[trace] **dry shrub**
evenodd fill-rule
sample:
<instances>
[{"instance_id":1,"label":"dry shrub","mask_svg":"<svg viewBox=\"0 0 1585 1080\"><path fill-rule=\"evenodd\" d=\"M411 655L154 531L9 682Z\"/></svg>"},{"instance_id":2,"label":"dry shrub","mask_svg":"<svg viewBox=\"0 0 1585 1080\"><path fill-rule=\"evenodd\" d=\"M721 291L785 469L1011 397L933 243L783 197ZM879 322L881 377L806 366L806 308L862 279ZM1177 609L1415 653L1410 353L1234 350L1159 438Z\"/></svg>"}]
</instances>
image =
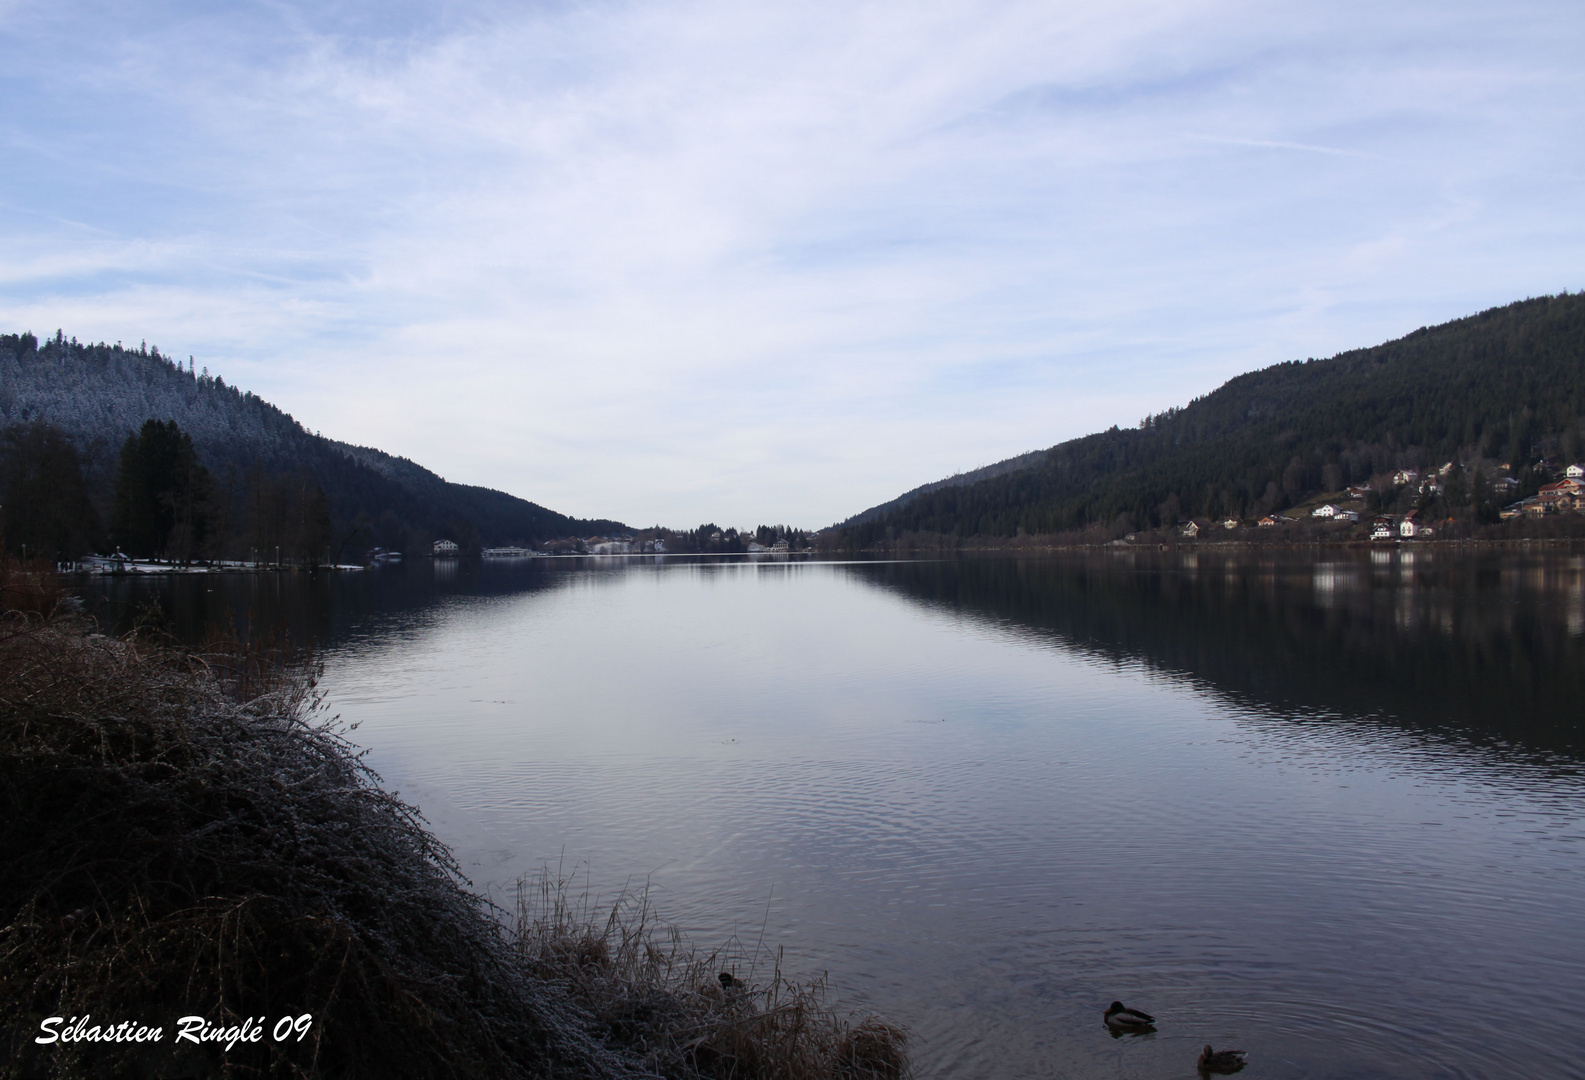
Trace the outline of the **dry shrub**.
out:
<instances>
[{"instance_id":1,"label":"dry shrub","mask_svg":"<svg viewBox=\"0 0 1585 1080\"><path fill-rule=\"evenodd\" d=\"M47 616L58 612L66 597L58 575L49 563L39 560L22 560L0 554L0 613L12 613L22 615Z\"/></svg>"},{"instance_id":2,"label":"dry shrub","mask_svg":"<svg viewBox=\"0 0 1585 1080\"><path fill-rule=\"evenodd\" d=\"M603 914L589 909L587 889L573 902L573 881L547 871L536 879L519 883L516 946L526 968L538 977L567 987L577 1002L600 1026L606 1039L640 1056L646 1069L667 1077L715 1077L739 1080L898 1080L908 1074L905 1029L871 1016L845 1018L827 1005L828 991L824 978L798 982L783 974L781 950L768 954L744 948L736 939L712 953L694 948L675 927L656 922L646 892L622 896ZM724 987L718 978L723 970L734 975L735 986ZM763 982L753 978L759 968L767 969Z\"/></svg>"},{"instance_id":3,"label":"dry shrub","mask_svg":"<svg viewBox=\"0 0 1585 1080\"><path fill-rule=\"evenodd\" d=\"M604 1047L565 993L527 978L515 964L500 926L464 887L449 854L427 832L413 810L384 792L350 746L328 726L313 724L313 668L283 669L268 679L246 655L187 654L154 644L88 635L64 624L14 615L0 621L0 866L0 999L8 1003L6 1072L11 1075L533 1076L634 1074L625 1057ZM177 1017L200 1013L221 1026L304 1013L315 1017L308 1039L219 1048L173 1043ZM168 1032L158 1044L33 1045L43 1017L87 1014L107 1023L136 1018Z\"/></svg>"},{"instance_id":4,"label":"dry shrub","mask_svg":"<svg viewBox=\"0 0 1585 1080\"><path fill-rule=\"evenodd\" d=\"M496 910L469 892L451 857L414 811L383 790L349 742L318 714L314 664L281 646L216 638L193 652L142 639L117 640L15 608L0 617L0 983L2 1076L565 1077L898 1077L905 1071L901 1031L868 1020L849 1027L820 1006L819 985L796 987L776 972L763 988L724 992L714 978L719 955L695 956L676 933L658 931L645 903L623 905L601 924L576 919L561 895L511 933ZM135 1020L166 1029L159 1044L34 1044L41 1019L87 1015L99 1023ZM264 1041L234 1046L174 1044L176 1019L193 1013L224 1027L263 1017ZM313 1015L306 1039L276 1043L268 1031L281 1016Z\"/></svg>"}]
</instances>

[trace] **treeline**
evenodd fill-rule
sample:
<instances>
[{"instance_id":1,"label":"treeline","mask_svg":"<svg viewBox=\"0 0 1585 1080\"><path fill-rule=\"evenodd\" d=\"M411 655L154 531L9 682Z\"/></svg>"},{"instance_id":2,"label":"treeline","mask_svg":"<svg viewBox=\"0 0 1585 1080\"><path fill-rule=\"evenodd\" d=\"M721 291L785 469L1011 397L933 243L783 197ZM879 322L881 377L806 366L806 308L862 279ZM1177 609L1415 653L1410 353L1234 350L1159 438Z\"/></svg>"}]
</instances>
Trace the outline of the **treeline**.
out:
<instances>
[{"instance_id":1,"label":"treeline","mask_svg":"<svg viewBox=\"0 0 1585 1080\"><path fill-rule=\"evenodd\" d=\"M174 423L150 419L122 444L112 486L95 493L82 456L64 431L38 420L0 429L0 534L6 552L64 563L94 551L188 563L231 557L311 566L339 560L361 529L355 526L336 543L327 495L304 474L279 476L252 469L241 484L221 484L199 459L191 437Z\"/></svg>"},{"instance_id":2,"label":"treeline","mask_svg":"<svg viewBox=\"0 0 1585 1080\"><path fill-rule=\"evenodd\" d=\"M752 542L769 549L779 542L786 541L790 550L807 550L811 545L811 535L803 529L785 525L760 525L752 530L720 527L713 523L705 523L694 529L681 531L656 530L666 538L668 551L680 553L738 553L748 551Z\"/></svg>"},{"instance_id":3,"label":"treeline","mask_svg":"<svg viewBox=\"0 0 1585 1080\"><path fill-rule=\"evenodd\" d=\"M375 546L421 552L436 538L451 538L470 550L489 545L530 544L552 537L623 530L619 521L572 518L500 491L450 482L406 459L328 439L309 431L284 411L204 370L162 354L157 347L78 343L59 332L41 342L31 333L0 335L0 428L40 421L64 434L75 452L106 536L113 522L110 501L125 441L150 419L176 424L208 473L216 494L214 543L245 558L250 548L267 549L309 544L297 536L318 511L312 506L321 491L330 517L331 546Z\"/></svg>"},{"instance_id":4,"label":"treeline","mask_svg":"<svg viewBox=\"0 0 1585 1080\"><path fill-rule=\"evenodd\" d=\"M1386 497L1385 478L1404 468L1425 471L1455 462L1459 480L1442 493L1442 507L1475 518L1494 513L1485 480L1507 470L1519 481L1520 494L1534 493L1553 467L1585 456L1585 293L1523 301L1409 335L1401 340L1324 359L1289 362L1236 378L1201 399L1143 420L1135 429L1112 428L1026 456L1030 465L969 483L944 483L848 520L828 539L847 546L869 547L908 533L954 537L1077 534L1117 536L1138 529L1169 527L1184 517L1255 519L1349 485L1370 486Z\"/></svg>"}]
</instances>

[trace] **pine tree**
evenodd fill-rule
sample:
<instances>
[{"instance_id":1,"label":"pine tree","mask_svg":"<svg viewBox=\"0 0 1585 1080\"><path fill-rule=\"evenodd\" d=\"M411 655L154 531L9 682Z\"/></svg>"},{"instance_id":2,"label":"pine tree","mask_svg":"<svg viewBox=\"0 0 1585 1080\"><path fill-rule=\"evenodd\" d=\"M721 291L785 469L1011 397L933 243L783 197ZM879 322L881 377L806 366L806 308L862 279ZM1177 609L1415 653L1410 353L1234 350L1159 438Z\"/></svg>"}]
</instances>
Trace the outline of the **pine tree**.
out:
<instances>
[{"instance_id":1,"label":"pine tree","mask_svg":"<svg viewBox=\"0 0 1585 1080\"><path fill-rule=\"evenodd\" d=\"M5 549L12 553L60 561L71 560L91 550L99 538L99 520L88 497L80 457L65 433L41 421L10 425L0 432L0 512L3 516Z\"/></svg>"},{"instance_id":2,"label":"pine tree","mask_svg":"<svg viewBox=\"0 0 1585 1080\"><path fill-rule=\"evenodd\" d=\"M212 475L199 461L190 436L180 430L175 421L149 420L123 445L116 487L113 532L115 543L132 557L168 557L186 562L201 555L210 537L214 515Z\"/></svg>"}]
</instances>

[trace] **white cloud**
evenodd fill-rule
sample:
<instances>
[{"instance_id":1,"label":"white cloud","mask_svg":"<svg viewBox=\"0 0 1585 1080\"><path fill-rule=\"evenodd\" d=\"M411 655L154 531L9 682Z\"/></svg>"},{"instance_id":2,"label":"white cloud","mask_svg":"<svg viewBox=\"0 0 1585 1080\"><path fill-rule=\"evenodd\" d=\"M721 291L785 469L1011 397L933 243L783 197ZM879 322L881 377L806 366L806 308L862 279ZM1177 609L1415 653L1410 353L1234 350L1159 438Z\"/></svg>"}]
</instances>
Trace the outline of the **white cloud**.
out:
<instances>
[{"instance_id":1,"label":"white cloud","mask_svg":"<svg viewBox=\"0 0 1585 1080\"><path fill-rule=\"evenodd\" d=\"M448 9L448 15L338 8L341 23L278 5L216 14L174 6L135 20L115 9L15 7L0 16L0 44L34 64L9 78L28 107L0 124L9 149L40 155L40 174L0 173L0 322L151 343L198 359L330 434L408 455L455 479L498 486L570 513L667 522L777 520L824 524L927 480L1173 405L1255 365L1355 346L1526 294L1579 286L1582 77L1576 64L1585 18L1571 4L1257 5L1228 3L770 4L699 2Z\"/></svg>"}]
</instances>

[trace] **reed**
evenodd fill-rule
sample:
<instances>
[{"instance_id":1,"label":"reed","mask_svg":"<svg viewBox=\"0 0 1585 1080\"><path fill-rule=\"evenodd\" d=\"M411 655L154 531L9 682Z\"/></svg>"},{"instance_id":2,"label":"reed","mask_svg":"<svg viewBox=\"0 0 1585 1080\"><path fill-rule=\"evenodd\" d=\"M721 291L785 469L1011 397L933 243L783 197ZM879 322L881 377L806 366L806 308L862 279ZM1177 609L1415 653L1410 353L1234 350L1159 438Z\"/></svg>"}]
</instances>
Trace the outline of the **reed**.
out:
<instances>
[{"instance_id":1,"label":"reed","mask_svg":"<svg viewBox=\"0 0 1585 1080\"><path fill-rule=\"evenodd\" d=\"M621 895L604 911L590 906L588 889L576 894L573 880L547 871L518 883L514 945L526 969L539 978L561 983L611 1040L642 1053L644 1067L659 1075L811 1080L830 1078L896 1080L908 1074L905 1029L871 1015L843 1016L830 1006L826 979L793 980L784 972L782 950L747 949L736 937L712 952L696 948L676 927L656 920L646 890ZM735 986L723 986L720 973L733 974Z\"/></svg>"},{"instance_id":2,"label":"reed","mask_svg":"<svg viewBox=\"0 0 1585 1080\"><path fill-rule=\"evenodd\" d=\"M313 660L274 643L217 638L192 651L145 637L106 638L42 602L0 613L0 867L0 1001L7 1003L0 1074L7 1076L556 1077L899 1077L906 1071L902 1031L872 1019L843 1020L823 1006L822 985L790 983L777 966L760 988L723 992L713 971L722 954L699 954L654 918L646 901L625 900L598 922L585 919L547 882L544 904L523 906L515 922L472 893L452 858L413 809L387 793L321 705ZM88 1015L97 1023L133 1020L165 1028L159 1043L35 1045L44 1017ZM263 1017L263 1040L233 1046L176 1044L175 1020L194 1013L223 1028ZM308 1013L314 1018L303 1040L271 1038L276 1019Z\"/></svg>"}]
</instances>

